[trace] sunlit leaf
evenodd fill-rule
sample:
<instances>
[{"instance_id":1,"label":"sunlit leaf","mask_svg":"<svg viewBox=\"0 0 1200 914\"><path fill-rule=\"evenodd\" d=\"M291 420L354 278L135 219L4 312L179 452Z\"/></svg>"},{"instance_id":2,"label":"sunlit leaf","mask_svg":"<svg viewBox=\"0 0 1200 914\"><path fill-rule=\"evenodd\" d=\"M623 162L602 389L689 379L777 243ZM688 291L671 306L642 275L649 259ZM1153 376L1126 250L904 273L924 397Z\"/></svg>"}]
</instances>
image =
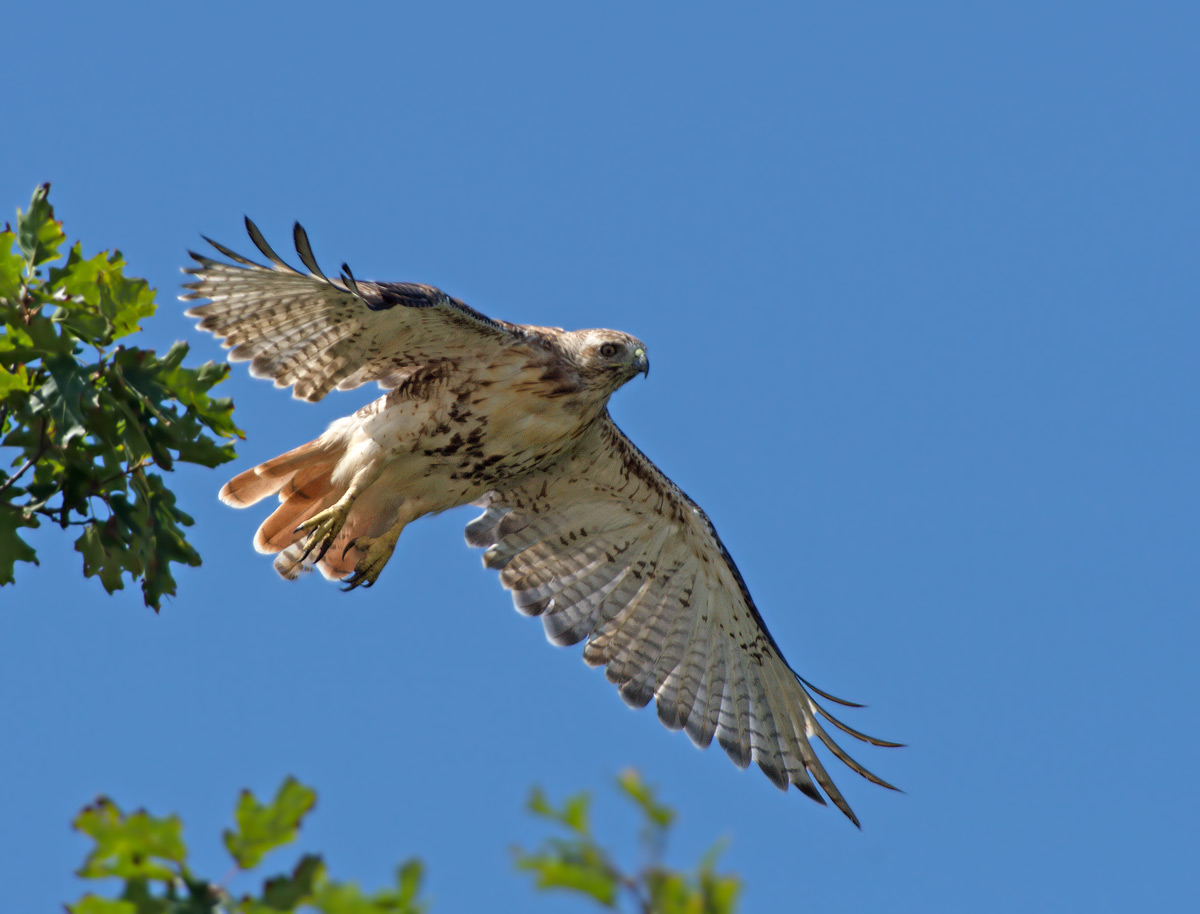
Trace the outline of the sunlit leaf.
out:
<instances>
[{"instance_id":1,"label":"sunlit leaf","mask_svg":"<svg viewBox=\"0 0 1200 914\"><path fill-rule=\"evenodd\" d=\"M733 876L722 876L710 872L700 874L701 895L705 906L702 910L716 914L733 914L737 907L737 903L741 893L742 885L740 878Z\"/></svg>"},{"instance_id":2,"label":"sunlit leaf","mask_svg":"<svg viewBox=\"0 0 1200 914\"><path fill-rule=\"evenodd\" d=\"M67 910L73 914L139 914L138 908L134 903L119 899L108 899L89 893L73 904L67 906Z\"/></svg>"},{"instance_id":3,"label":"sunlit leaf","mask_svg":"<svg viewBox=\"0 0 1200 914\"><path fill-rule=\"evenodd\" d=\"M126 278L119 268L111 268L102 274L99 284L101 313L111 321L113 327L112 338L118 339L138 329L142 318L151 316L156 312L155 293L144 279Z\"/></svg>"},{"instance_id":4,"label":"sunlit leaf","mask_svg":"<svg viewBox=\"0 0 1200 914\"><path fill-rule=\"evenodd\" d=\"M584 791L568 797L560 808L554 807L540 787L534 787L531 791L526 807L536 815L553 820L578 833L586 835L589 830L590 795Z\"/></svg>"},{"instance_id":5,"label":"sunlit leaf","mask_svg":"<svg viewBox=\"0 0 1200 914\"><path fill-rule=\"evenodd\" d=\"M519 857L516 863L518 869L530 871L536 875L535 885L541 889L556 889L574 891L586 895L607 906L615 906L619 888L618 876L599 860L574 860L554 854L538 854Z\"/></svg>"},{"instance_id":6,"label":"sunlit leaf","mask_svg":"<svg viewBox=\"0 0 1200 914\"><path fill-rule=\"evenodd\" d=\"M75 828L92 838L95 844L78 873L85 878L116 876L121 878L170 879L177 874L177 864L182 864L188 854L182 839L182 825L178 817L156 818L141 810L126 817L112 801L102 797L82 811L72 823Z\"/></svg>"},{"instance_id":7,"label":"sunlit leaf","mask_svg":"<svg viewBox=\"0 0 1200 914\"><path fill-rule=\"evenodd\" d=\"M312 909L329 914L422 914L426 909L426 905L417 899L423 877L423 866L417 860L410 860L398 868L396 876L396 889L389 888L372 893L364 891L353 883L328 881L323 883L309 903Z\"/></svg>"},{"instance_id":8,"label":"sunlit leaf","mask_svg":"<svg viewBox=\"0 0 1200 914\"><path fill-rule=\"evenodd\" d=\"M397 868L396 879L398 887L398 898L401 903L410 905L414 903L420 890L424 874L424 867L420 860L410 859Z\"/></svg>"},{"instance_id":9,"label":"sunlit leaf","mask_svg":"<svg viewBox=\"0 0 1200 914\"><path fill-rule=\"evenodd\" d=\"M17 233L10 231L2 231L0 235L0 299L15 304L19 298L22 273L24 269L24 260L16 248Z\"/></svg>"},{"instance_id":10,"label":"sunlit leaf","mask_svg":"<svg viewBox=\"0 0 1200 914\"><path fill-rule=\"evenodd\" d=\"M302 818L314 807L316 797L313 790L288 777L269 804L261 804L250 791L243 791L235 811L236 829L224 831L224 843L240 868L247 869L254 867L268 851L296 839Z\"/></svg>"},{"instance_id":11,"label":"sunlit leaf","mask_svg":"<svg viewBox=\"0 0 1200 914\"><path fill-rule=\"evenodd\" d=\"M47 200L50 184L46 183L38 187L34 192L28 211L24 212L17 210L17 232L18 244L26 259L36 266L57 256L59 248L65 239L60 223L54 220L53 210Z\"/></svg>"},{"instance_id":12,"label":"sunlit leaf","mask_svg":"<svg viewBox=\"0 0 1200 914\"><path fill-rule=\"evenodd\" d=\"M24 364L17 364L12 371L0 365L0 401L7 399L12 392L26 392L30 390L33 377Z\"/></svg>"},{"instance_id":13,"label":"sunlit leaf","mask_svg":"<svg viewBox=\"0 0 1200 914\"><path fill-rule=\"evenodd\" d=\"M635 803L647 818L656 825L665 828L671 825L675 816L674 810L658 802L651 787L642 780L640 775L635 769L626 769L617 778L618 785Z\"/></svg>"},{"instance_id":14,"label":"sunlit leaf","mask_svg":"<svg viewBox=\"0 0 1200 914\"><path fill-rule=\"evenodd\" d=\"M694 895L682 873L660 869L656 869L646 874L645 878L651 903L650 908L657 914L689 914L694 910L696 914L709 914L697 904L693 907Z\"/></svg>"}]
</instances>

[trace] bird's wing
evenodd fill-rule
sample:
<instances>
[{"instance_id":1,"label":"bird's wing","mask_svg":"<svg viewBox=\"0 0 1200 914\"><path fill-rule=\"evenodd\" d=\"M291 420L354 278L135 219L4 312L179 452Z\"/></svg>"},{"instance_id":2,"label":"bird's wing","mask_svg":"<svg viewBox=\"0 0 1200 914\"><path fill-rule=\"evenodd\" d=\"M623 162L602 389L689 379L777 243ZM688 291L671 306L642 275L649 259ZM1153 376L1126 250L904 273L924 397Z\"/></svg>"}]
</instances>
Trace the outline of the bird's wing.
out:
<instances>
[{"instance_id":1,"label":"bird's wing","mask_svg":"<svg viewBox=\"0 0 1200 914\"><path fill-rule=\"evenodd\" d=\"M201 319L198 326L222 339L232 361L251 360L251 375L273 379L277 387L293 386L296 398L317 401L334 388L347 390L372 381L394 388L420 366L443 360L480 360L504 346L528 340L532 335L519 325L493 320L431 286L411 283L376 283L356 280L344 263L340 277L328 278L318 266L303 228L297 223L293 232L297 252L308 273L297 272L277 255L251 220L246 219L247 232L272 266L262 266L207 238L212 247L235 262L227 263L189 251L196 264L184 270L196 278L185 285L184 300L208 299L208 303L189 308L187 314Z\"/></svg>"},{"instance_id":2,"label":"bird's wing","mask_svg":"<svg viewBox=\"0 0 1200 914\"><path fill-rule=\"evenodd\" d=\"M833 718L812 695L850 706L799 678L786 662L749 595L745 583L705 513L643 455L605 414L595 423L571 458L487 494L477 504L487 510L465 528L468 544L485 549L483 564L497 569L519 612L541 616L548 639L563 646L586 640L583 656L588 665L606 665L606 675L630 706L643 707L654 698L660 720L671 729L684 729L698 746L705 747L715 738L740 768L754 762L784 791L789 783L824 805L818 786L856 826L859 822L814 751L814 738L857 773L878 784L891 787L851 758L827 733L818 716L856 738L882 747L899 745L864 735Z\"/></svg>"}]
</instances>

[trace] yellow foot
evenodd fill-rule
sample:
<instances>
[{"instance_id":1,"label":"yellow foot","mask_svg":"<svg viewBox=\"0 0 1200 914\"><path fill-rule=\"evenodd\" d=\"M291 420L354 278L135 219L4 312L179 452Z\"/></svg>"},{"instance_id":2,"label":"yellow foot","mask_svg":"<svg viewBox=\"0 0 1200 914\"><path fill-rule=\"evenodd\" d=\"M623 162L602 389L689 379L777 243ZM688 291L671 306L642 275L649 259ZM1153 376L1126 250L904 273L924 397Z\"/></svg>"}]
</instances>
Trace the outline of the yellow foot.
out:
<instances>
[{"instance_id":1,"label":"yellow foot","mask_svg":"<svg viewBox=\"0 0 1200 914\"><path fill-rule=\"evenodd\" d=\"M314 564L323 558L346 523L351 506L340 502L320 512L298 526L295 531L310 533L305 543L299 562L304 562L316 549L316 553L312 560Z\"/></svg>"},{"instance_id":2,"label":"yellow foot","mask_svg":"<svg viewBox=\"0 0 1200 914\"><path fill-rule=\"evenodd\" d=\"M390 531L379 537L373 539L364 537L355 540L346 548L355 547L365 552L356 564L354 573L344 580L347 586L343 589L348 591L361 586L371 587L377 581L383 569L393 554L399 537L399 529Z\"/></svg>"}]
</instances>

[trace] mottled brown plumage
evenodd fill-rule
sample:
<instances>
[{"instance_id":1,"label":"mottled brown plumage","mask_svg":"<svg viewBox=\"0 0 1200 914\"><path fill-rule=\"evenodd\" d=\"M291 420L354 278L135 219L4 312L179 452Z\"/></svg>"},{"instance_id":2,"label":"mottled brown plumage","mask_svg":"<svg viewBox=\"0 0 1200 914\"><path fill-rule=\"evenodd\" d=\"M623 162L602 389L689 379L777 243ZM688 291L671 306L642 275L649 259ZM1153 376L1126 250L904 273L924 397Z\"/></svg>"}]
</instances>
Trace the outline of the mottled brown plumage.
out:
<instances>
[{"instance_id":1,"label":"mottled brown plumage","mask_svg":"<svg viewBox=\"0 0 1200 914\"><path fill-rule=\"evenodd\" d=\"M753 761L783 790L790 784L822 804L826 795L857 825L858 821L813 750L813 738L864 778L891 787L846 755L822 726L819 717L856 738L881 746L898 745L861 734L833 718L812 695L844 704L796 676L767 630L741 576L705 514L624 436L606 412L612 391L649 368L644 343L613 330L568 331L494 321L430 285L358 281L348 269L330 279L318 267L306 234L297 224L294 241L307 276L287 266L248 219L249 236L273 265L265 268L211 241L233 264L195 254L187 298L209 300L187 311L231 349L230 360L249 360L252 375L270 378L310 401L375 380L390 392L333 425L319 438L238 475L221 490L222 501L242 508L275 493L281 502L255 535L255 548L276 555L276 569L288 579L313 568L352 587L375 584L406 524L422 516L469 503L485 509L466 529L468 543L484 549L484 565L497 569L519 612L541 616L548 639L557 644L585 642L584 661L601 666L629 704L640 708L653 700L664 725L683 730L702 748L715 738L741 768Z\"/></svg>"}]
</instances>

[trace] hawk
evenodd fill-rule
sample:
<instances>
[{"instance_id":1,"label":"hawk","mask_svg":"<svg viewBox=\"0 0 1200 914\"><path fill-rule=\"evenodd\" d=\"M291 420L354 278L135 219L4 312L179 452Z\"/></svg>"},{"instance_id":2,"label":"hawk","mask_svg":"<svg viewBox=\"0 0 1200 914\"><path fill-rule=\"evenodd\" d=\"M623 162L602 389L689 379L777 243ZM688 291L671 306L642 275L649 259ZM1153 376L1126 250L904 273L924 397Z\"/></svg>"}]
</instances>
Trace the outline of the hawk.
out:
<instances>
[{"instance_id":1,"label":"hawk","mask_svg":"<svg viewBox=\"0 0 1200 914\"><path fill-rule=\"evenodd\" d=\"M230 263L194 253L185 300L208 300L186 312L228 347L230 361L250 361L250 372L309 401L375 381L389 392L309 442L237 475L220 490L221 501L240 508L277 494L280 504L258 529L253 543L288 580L314 568L351 588L375 584L406 526L420 517L471 503L484 510L464 531L525 615L540 616L548 639L559 646L584 642L583 659L605 671L627 703L640 709L653 700L663 725L684 731L703 749L715 738L739 768L754 762L783 791L791 785L824 805L826 795L856 826L860 823L812 748L817 740L851 769L876 784L895 789L851 758L831 737L820 720L877 747L900 745L865 735L834 718L814 697L858 708L817 688L790 669L707 515L622 433L606 410L611 393L649 368L646 345L630 334L604 329L567 331L494 320L430 285L358 281L346 265L335 279L320 271L305 231L296 223L293 242L307 273L297 272L278 256L249 218L247 233L271 265L263 266L205 238Z\"/></svg>"}]
</instances>

